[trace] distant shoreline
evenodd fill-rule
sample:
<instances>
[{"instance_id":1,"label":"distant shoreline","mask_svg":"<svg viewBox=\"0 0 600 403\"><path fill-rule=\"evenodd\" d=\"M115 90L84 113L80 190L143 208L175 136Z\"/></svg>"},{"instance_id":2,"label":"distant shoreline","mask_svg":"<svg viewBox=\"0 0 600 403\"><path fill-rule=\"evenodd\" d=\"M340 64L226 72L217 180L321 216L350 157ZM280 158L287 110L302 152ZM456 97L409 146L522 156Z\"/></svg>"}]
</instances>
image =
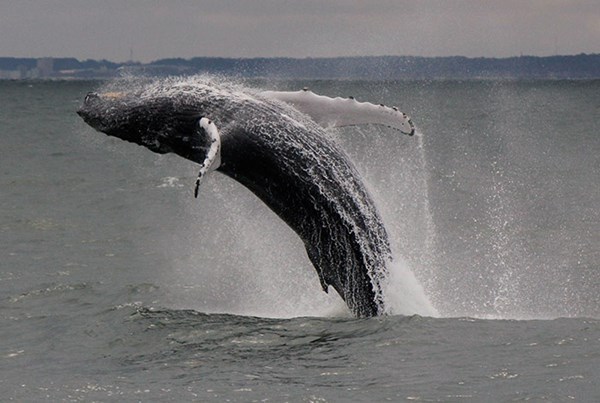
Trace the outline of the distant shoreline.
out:
<instances>
[{"instance_id":1,"label":"distant shoreline","mask_svg":"<svg viewBox=\"0 0 600 403\"><path fill-rule=\"evenodd\" d=\"M525 56L502 58L469 58L460 56L448 57L380 56L321 58L228 58L206 57L161 59L148 63L132 62L118 63L106 60L80 60L73 58L26 58L0 57L0 79L18 80L23 79L108 79L126 74L159 76L172 75L187 75L207 73L245 78L294 79L359 79L372 80L435 79L593 79L600 78L600 54L581 54L568 56L549 56L545 57Z\"/></svg>"}]
</instances>

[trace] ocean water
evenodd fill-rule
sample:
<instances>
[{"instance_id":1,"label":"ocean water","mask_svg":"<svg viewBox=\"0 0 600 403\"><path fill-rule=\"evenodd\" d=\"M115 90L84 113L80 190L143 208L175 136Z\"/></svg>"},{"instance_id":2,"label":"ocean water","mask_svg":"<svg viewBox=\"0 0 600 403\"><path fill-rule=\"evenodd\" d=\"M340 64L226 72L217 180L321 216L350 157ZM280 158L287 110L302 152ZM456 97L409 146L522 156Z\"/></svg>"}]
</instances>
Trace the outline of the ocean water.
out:
<instances>
[{"instance_id":1,"label":"ocean water","mask_svg":"<svg viewBox=\"0 0 600 403\"><path fill-rule=\"evenodd\" d=\"M97 82L0 82L0 401L289 401L293 402L402 401L600 401L600 342L600 81L417 81L395 82L322 81L262 81L247 83L265 89L296 89L308 86L317 93L395 105L412 116L419 134L411 138L380 127L345 128L335 132L375 199L391 237L396 261L387 295L392 315L369 319L353 319L338 296L324 293L298 239L275 215L241 185L215 172L206 178L198 199L192 197L197 166L171 154L163 156L93 131L74 113L87 92L101 85Z\"/></svg>"}]
</instances>

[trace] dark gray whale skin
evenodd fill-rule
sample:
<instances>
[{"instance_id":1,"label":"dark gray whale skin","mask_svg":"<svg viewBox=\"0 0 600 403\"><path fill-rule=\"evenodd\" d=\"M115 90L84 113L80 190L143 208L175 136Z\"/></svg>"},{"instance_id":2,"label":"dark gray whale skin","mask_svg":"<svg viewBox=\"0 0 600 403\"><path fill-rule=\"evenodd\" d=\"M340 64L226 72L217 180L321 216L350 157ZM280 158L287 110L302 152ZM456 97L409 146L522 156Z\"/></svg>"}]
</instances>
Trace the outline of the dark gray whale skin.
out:
<instances>
[{"instance_id":1,"label":"dark gray whale skin","mask_svg":"<svg viewBox=\"0 0 600 403\"><path fill-rule=\"evenodd\" d=\"M339 294L356 317L368 317L383 314L385 310L382 292L382 282L387 274L387 264L392 258L387 234L373 202L353 165L329 134L309 118L288 105L267 99L247 89L205 81L180 83L166 80L153 80L128 86L123 92L90 93L78 111L84 121L99 131L146 147L157 153L172 152L200 164L205 160L209 142L197 123L202 116L211 119L219 129L221 140L221 163L218 170L236 180L254 193L297 233L304 243L309 258L316 270L324 291L331 285Z\"/></svg>"}]
</instances>

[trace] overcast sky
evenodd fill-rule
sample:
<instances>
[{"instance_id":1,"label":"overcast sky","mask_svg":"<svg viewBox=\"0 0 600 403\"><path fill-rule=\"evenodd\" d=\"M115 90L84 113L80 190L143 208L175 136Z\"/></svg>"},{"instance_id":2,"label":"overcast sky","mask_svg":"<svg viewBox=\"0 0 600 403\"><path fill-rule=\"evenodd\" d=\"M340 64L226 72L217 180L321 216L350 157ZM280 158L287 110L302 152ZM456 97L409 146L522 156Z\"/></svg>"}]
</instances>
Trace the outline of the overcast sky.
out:
<instances>
[{"instance_id":1,"label":"overcast sky","mask_svg":"<svg viewBox=\"0 0 600 403\"><path fill-rule=\"evenodd\" d=\"M557 54L600 53L600 0L311 0L0 0L0 56L29 57L72 57L127 61L133 51L133 59L145 62L170 57L220 56L227 57L317 57L373 55L447 56L451 55L501 57L525 54L543 56Z\"/></svg>"}]
</instances>

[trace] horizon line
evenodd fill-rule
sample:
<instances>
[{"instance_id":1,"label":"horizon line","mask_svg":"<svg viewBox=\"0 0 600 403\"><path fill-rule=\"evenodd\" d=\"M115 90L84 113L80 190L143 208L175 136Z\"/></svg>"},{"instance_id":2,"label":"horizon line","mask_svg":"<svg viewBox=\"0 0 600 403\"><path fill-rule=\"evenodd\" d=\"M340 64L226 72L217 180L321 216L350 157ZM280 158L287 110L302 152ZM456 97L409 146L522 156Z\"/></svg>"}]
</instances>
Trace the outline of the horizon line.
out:
<instances>
[{"instance_id":1,"label":"horizon line","mask_svg":"<svg viewBox=\"0 0 600 403\"><path fill-rule=\"evenodd\" d=\"M592 56L600 56L600 52L596 53L589 53L582 52L575 54L556 54L543 56L539 56L528 54L524 54L498 57L494 56L466 56L462 55L440 56L391 55L390 54L374 55L358 55L336 56L305 56L301 57L285 56L259 56L245 57L223 56L189 56L191 57L175 56L163 57L145 62L137 60L117 61L105 58L79 58L75 56L41 56L37 57L31 56L0 56L0 58L25 59L74 59L80 61L105 61L117 64L132 63L148 64L163 60L173 59L190 60L199 58L210 59L235 60L271 59L308 60L331 59L348 59L371 58L403 58L426 59L447 59L451 58L476 59L491 59L496 60L520 58L542 58L565 57Z\"/></svg>"}]
</instances>

